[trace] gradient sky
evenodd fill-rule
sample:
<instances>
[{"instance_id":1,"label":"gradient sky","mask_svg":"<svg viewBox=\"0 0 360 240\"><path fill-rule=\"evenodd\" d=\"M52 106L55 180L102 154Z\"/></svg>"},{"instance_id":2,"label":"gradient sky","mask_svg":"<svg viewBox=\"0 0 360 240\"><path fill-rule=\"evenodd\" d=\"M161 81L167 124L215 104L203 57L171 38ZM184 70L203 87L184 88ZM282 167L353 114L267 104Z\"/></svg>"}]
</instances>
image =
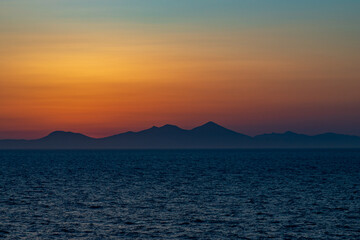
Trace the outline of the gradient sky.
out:
<instances>
[{"instance_id":1,"label":"gradient sky","mask_svg":"<svg viewBox=\"0 0 360 240\"><path fill-rule=\"evenodd\" d=\"M251 135L268 132L283 132L288 130L310 134L333 132L360 135L360 0L304 0L300 1L276 0L120 0L0 0L0 138L34 138L41 137L54 130L62 130L79 132L96 137L106 136L129 130L139 130L168 123L190 128L211 120L237 131Z\"/></svg>"}]
</instances>

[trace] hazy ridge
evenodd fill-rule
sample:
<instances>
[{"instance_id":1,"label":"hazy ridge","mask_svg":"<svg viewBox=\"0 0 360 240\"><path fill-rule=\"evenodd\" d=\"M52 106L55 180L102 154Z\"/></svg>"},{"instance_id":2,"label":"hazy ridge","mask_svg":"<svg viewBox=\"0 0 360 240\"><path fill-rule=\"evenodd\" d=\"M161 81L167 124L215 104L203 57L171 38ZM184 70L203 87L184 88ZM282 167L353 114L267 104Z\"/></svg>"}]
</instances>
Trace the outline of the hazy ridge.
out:
<instances>
[{"instance_id":1,"label":"hazy ridge","mask_svg":"<svg viewBox=\"0 0 360 240\"><path fill-rule=\"evenodd\" d=\"M103 138L92 138L82 134L78 133L59 131L53 132L43 138L31 140L0 140L0 149L187 149L210 148L214 149L219 148L360 148L360 137L356 136L331 133L326 133L313 136L291 132L264 134L253 137L236 132L221 126L213 122L209 122L205 124L190 130L186 130L174 125L165 125L161 127L154 127L138 132L127 132Z\"/></svg>"}]
</instances>

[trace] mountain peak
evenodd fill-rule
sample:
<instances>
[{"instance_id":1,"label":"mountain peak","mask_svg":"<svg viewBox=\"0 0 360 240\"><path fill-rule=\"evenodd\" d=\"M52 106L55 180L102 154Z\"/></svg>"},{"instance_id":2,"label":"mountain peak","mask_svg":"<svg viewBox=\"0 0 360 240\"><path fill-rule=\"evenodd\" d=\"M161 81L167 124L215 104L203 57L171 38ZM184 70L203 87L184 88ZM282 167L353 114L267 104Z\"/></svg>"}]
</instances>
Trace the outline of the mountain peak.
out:
<instances>
[{"instance_id":1,"label":"mountain peak","mask_svg":"<svg viewBox=\"0 0 360 240\"><path fill-rule=\"evenodd\" d=\"M78 134L76 133L75 133L67 131L55 131L51 132L48 136L52 136L65 135L69 135Z\"/></svg>"},{"instance_id":2,"label":"mountain peak","mask_svg":"<svg viewBox=\"0 0 360 240\"><path fill-rule=\"evenodd\" d=\"M198 127L214 128L225 128L220 125L212 121L210 121Z\"/></svg>"},{"instance_id":3,"label":"mountain peak","mask_svg":"<svg viewBox=\"0 0 360 240\"><path fill-rule=\"evenodd\" d=\"M164 129L180 129L178 126L169 124L167 124L161 127L159 128Z\"/></svg>"},{"instance_id":4,"label":"mountain peak","mask_svg":"<svg viewBox=\"0 0 360 240\"><path fill-rule=\"evenodd\" d=\"M193 128L191 131L200 133L215 134L229 133L234 134L238 134L236 132L226 128L212 121L210 121L200 126Z\"/></svg>"},{"instance_id":5,"label":"mountain peak","mask_svg":"<svg viewBox=\"0 0 360 240\"><path fill-rule=\"evenodd\" d=\"M148 134L170 134L180 132L182 132L187 131L175 125L166 124L166 125L159 127L154 126L150 128L139 132L139 133Z\"/></svg>"},{"instance_id":6,"label":"mountain peak","mask_svg":"<svg viewBox=\"0 0 360 240\"><path fill-rule=\"evenodd\" d=\"M89 137L82 134L78 133L63 131L54 131L50 133L50 134L43 138L56 138L73 137L78 137L89 138Z\"/></svg>"},{"instance_id":7,"label":"mountain peak","mask_svg":"<svg viewBox=\"0 0 360 240\"><path fill-rule=\"evenodd\" d=\"M188 130L185 130L175 125L167 124L159 128L159 130L167 132L185 132Z\"/></svg>"},{"instance_id":8,"label":"mountain peak","mask_svg":"<svg viewBox=\"0 0 360 240\"><path fill-rule=\"evenodd\" d=\"M300 135L296 133L291 131L287 131L283 133L285 134L283 135Z\"/></svg>"},{"instance_id":9,"label":"mountain peak","mask_svg":"<svg viewBox=\"0 0 360 240\"><path fill-rule=\"evenodd\" d=\"M212 121L209 121L203 125L213 125L220 126L220 125Z\"/></svg>"}]
</instances>

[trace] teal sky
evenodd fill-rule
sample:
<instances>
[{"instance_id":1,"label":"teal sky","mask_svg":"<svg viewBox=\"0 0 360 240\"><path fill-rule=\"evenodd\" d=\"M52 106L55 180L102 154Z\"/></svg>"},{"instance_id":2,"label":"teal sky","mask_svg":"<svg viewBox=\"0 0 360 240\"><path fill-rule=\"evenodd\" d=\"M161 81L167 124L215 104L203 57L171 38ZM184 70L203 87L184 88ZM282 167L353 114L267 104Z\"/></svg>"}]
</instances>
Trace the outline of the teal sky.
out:
<instances>
[{"instance_id":1,"label":"teal sky","mask_svg":"<svg viewBox=\"0 0 360 240\"><path fill-rule=\"evenodd\" d=\"M199 0L195 1L189 0L176 0L172 1L164 0L153 0L149 1L143 0L106 0L102 1L96 0L35 0L31 1L23 0L4 0L0 2L2 19L15 23L20 22L24 19L34 19L43 20L47 18L51 21L62 20L68 18L74 20L83 21L87 20L95 22L100 21L116 21L120 20L130 23L172 25L177 24L204 25L210 27L209 23L213 23L215 27L230 27L238 25L256 27L293 24L308 25L308 26L322 24L327 28L348 26L356 27L360 18L358 13L360 6L360 2L355 0L326 0L305 0L299 1L277 0ZM10 14L12 19L6 19Z\"/></svg>"}]
</instances>

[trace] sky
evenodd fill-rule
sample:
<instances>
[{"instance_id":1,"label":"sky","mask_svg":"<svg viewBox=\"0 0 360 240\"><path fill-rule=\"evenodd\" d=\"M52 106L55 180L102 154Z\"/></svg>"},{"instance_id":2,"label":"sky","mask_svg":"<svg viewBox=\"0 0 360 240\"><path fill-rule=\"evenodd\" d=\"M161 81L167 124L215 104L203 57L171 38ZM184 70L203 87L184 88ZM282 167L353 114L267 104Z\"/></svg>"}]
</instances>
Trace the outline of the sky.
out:
<instances>
[{"instance_id":1,"label":"sky","mask_svg":"<svg viewBox=\"0 0 360 240\"><path fill-rule=\"evenodd\" d=\"M13 138L29 139L42 137L55 130L79 132L95 137L107 136L130 130L135 131L166 124L173 124L189 129L211 120L236 131L250 135L263 133L292 131L309 134L331 132L360 135L360 0L305 0L299 1L277 0L61 0L0 0L0 139Z\"/></svg>"}]
</instances>

